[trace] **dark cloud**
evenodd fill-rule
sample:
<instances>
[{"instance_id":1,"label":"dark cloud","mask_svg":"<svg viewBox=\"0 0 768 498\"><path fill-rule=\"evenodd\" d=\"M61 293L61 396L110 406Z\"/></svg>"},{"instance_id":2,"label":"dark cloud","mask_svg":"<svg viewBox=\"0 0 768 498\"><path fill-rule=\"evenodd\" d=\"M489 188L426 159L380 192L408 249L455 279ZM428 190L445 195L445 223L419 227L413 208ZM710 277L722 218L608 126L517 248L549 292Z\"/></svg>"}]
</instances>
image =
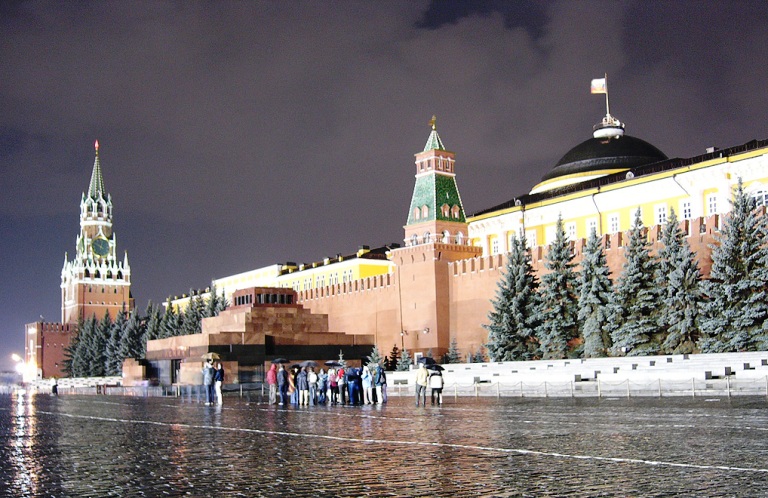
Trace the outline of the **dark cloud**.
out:
<instances>
[{"instance_id":1,"label":"dark cloud","mask_svg":"<svg viewBox=\"0 0 768 498\"><path fill-rule=\"evenodd\" d=\"M604 113L604 99L588 94L589 80L608 72L612 112L627 123L627 132L653 143L670 156L694 156L710 145L728 146L767 136L764 99L768 62L766 16L762 2L346 2L103 2L4 2L0 8L0 61L0 218L3 228L2 330L8 348L22 349L22 325L42 315L59 319L59 277L65 251L74 252L80 194L87 188L93 161L93 141L98 138L106 186L113 197L119 250L128 250L138 305L208 285L211 279L283 261L308 262L358 247L401 241L413 184L413 155L424 147L433 113L445 145L457 153L458 183L467 212L476 212L528 191L568 149L590 136L591 127Z\"/></svg>"}]
</instances>

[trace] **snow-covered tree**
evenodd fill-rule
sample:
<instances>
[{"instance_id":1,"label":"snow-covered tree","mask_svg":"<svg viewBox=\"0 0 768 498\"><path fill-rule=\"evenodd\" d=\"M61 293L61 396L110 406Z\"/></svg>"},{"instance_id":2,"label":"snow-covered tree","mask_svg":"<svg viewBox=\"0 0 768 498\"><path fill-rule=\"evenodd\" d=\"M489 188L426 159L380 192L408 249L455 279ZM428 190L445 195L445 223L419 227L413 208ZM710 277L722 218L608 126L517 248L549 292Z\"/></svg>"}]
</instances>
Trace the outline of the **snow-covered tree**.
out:
<instances>
[{"instance_id":1,"label":"snow-covered tree","mask_svg":"<svg viewBox=\"0 0 768 498\"><path fill-rule=\"evenodd\" d=\"M703 282L704 290L709 299L703 304L701 324L702 337L699 343L702 352L724 352L750 350L764 350L768 348L768 300L765 293L768 288L768 232L765 213L762 208L758 210L754 199L745 192L740 178L733 200L731 212L724 216L721 230L712 247L712 265L709 280Z\"/></svg>"},{"instance_id":2,"label":"snow-covered tree","mask_svg":"<svg viewBox=\"0 0 768 498\"><path fill-rule=\"evenodd\" d=\"M540 314L537 319L536 335L543 358L548 359L554 359L565 358L568 353L569 342L578 337L579 333L577 318L578 308L576 293L577 274L574 270L573 255L570 242L566 236L561 215L557 218L555 238L549 246L544 264L548 272L541 277L541 284L538 289L541 300Z\"/></svg>"},{"instance_id":3,"label":"snow-covered tree","mask_svg":"<svg viewBox=\"0 0 768 498\"><path fill-rule=\"evenodd\" d=\"M130 314L125 326L122 338L120 351L121 361L121 366L124 359L131 358L140 358L144 350L145 346L143 343L145 332L142 324L142 320L135 309Z\"/></svg>"},{"instance_id":4,"label":"snow-covered tree","mask_svg":"<svg viewBox=\"0 0 768 498\"><path fill-rule=\"evenodd\" d=\"M539 317L540 299L537 293L538 285L531 263L525 239L513 237L511 241L511 249L507 256L507 263L497 287L495 297L492 301L493 309L488 315L489 323L482 326L489 331L488 340L485 346L492 361L525 360L534 358L537 354L538 348L535 332L538 325L537 318Z\"/></svg>"},{"instance_id":5,"label":"snow-covered tree","mask_svg":"<svg viewBox=\"0 0 768 498\"><path fill-rule=\"evenodd\" d=\"M607 328L609 310L612 294L612 285L604 251L601 241L593 229L587 241L583 254L579 282L578 317L583 344L582 353L585 358L606 356L611 346L611 338Z\"/></svg>"},{"instance_id":6,"label":"snow-covered tree","mask_svg":"<svg viewBox=\"0 0 768 498\"><path fill-rule=\"evenodd\" d=\"M701 276L697 261L687 242L685 233L680 227L673 208L662 234L662 246L657 253L656 285L663 305L658 308L658 323L664 338L660 351L665 354L694 352L696 340L698 336L698 313L700 302L702 301Z\"/></svg>"},{"instance_id":7,"label":"snow-covered tree","mask_svg":"<svg viewBox=\"0 0 768 498\"><path fill-rule=\"evenodd\" d=\"M637 209L632 227L630 229L625 255L626 260L621 274L616 284L612 302L610 319L614 354L623 354L634 356L655 354L660 349L654 337L658 329L657 322L658 295L654 281L656 263L650 254L650 246L641 217L641 210Z\"/></svg>"}]
</instances>

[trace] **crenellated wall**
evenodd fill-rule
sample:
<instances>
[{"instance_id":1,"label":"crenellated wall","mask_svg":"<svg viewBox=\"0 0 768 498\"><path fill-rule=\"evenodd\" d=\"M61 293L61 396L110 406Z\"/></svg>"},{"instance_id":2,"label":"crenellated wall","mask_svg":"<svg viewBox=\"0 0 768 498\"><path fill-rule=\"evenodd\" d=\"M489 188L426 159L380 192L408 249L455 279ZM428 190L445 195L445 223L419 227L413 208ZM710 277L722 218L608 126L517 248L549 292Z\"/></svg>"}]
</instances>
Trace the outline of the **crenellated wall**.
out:
<instances>
[{"instance_id":1,"label":"crenellated wall","mask_svg":"<svg viewBox=\"0 0 768 498\"><path fill-rule=\"evenodd\" d=\"M405 347L412 352L425 352L431 348L435 355L444 354L455 337L462 354L475 351L487 341L487 331L481 326L488 322L487 316L506 262L506 255L478 256L451 262L438 260L438 250L422 254L433 254L433 258L426 257L421 261L408 255L406 259L392 258L397 265L394 273L298 293L298 301L313 312L328 314L330 330L342 330L349 333L373 335L381 353L388 354L394 345ZM702 275L707 276L711 267L710 248L721 219L717 215L681 221L680 226L688 235L687 240L692 250L697 254ZM622 232L603 236L606 257L612 279L618 277L624 263L624 249L628 241L628 233ZM444 268L447 276L448 302L434 307L432 301L436 293L425 290L422 285L443 285L439 276ZM538 246L531 249L533 268L540 277L544 269L546 246ZM427 315L434 310L440 315L433 326L440 329L423 333L427 327L414 319L419 315ZM654 252L659 249L663 226L648 227L648 235ZM573 242L576 265L580 263L586 240L580 239Z\"/></svg>"}]
</instances>

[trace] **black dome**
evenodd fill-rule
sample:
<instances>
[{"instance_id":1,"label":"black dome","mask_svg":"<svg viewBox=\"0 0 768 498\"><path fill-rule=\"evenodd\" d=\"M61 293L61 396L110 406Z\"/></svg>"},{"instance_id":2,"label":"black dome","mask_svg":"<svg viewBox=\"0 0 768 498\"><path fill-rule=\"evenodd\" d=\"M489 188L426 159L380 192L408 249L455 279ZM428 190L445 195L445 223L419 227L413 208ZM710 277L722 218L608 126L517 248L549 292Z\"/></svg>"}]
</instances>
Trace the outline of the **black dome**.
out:
<instances>
[{"instance_id":1,"label":"black dome","mask_svg":"<svg viewBox=\"0 0 768 498\"><path fill-rule=\"evenodd\" d=\"M591 138L576 146L566 153L549 173L543 177L542 181L550 180L554 178L581 173L603 171L607 169L623 169L627 170L638 166L666 160L667 156L656 147L643 140L626 135L607 138Z\"/></svg>"}]
</instances>

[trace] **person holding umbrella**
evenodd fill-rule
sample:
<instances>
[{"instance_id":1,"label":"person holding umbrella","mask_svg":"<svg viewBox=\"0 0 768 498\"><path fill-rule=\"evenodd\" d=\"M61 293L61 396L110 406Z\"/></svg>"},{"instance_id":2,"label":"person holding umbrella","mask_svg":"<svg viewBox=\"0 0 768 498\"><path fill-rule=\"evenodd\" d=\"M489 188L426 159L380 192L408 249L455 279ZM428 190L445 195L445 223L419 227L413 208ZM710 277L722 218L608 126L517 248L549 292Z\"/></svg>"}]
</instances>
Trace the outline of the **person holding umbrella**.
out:
<instances>
[{"instance_id":1,"label":"person holding umbrella","mask_svg":"<svg viewBox=\"0 0 768 498\"><path fill-rule=\"evenodd\" d=\"M272 362L270 369L267 374L266 378L269 388L269 405L273 404L276 402L278 382L277 379L277 364Z\"/></svg>"},{"instance_id":2,"label":"person holding umbrella","mask_svg":"<svg viewBox=\"0 0 768 498\"><path fill-rule=\"evenodd\" d=\"M288 394L289 380L289 375L285 368L284 364L280 364L279 370L277 373L277 381L278 389L280 394L280 398L279 405L287 405L289 402Z\"/></svg>"},{"instance_id":3,"label":"person holding umbrella","mask_svg":"<svg viewBox=\"0 0 768 498\"><path fill-rule=\"evenodd\" d=\"M209 358L206 361L202 370L203 378L203 383L206 394L206 400L205 405L208 406L213 404L214 389L214 385L213 381L214 377L214 370L212 364L213 360Z\"/></svg>"},{"instance_id":4,"label":"person holding umbrella","mask_svg":"<svg viewBox=\"0 0 768 498\"><path fill-rule=\"evenodd\" d=\"M442 378L441 368L437 368L439 365L431 365L432 372L429 378L429 383L431 390L431 403L434 407L436 399L438 405L442 405L442 392L444 384L443 377Z\"/></svg>"},{"instance_id":5,"label":"person holding umbrella","mask_svg":"<svg viewBox=\"0 0 768 498\"><path fill-rule=\"evenodd\" d=\"M425 367L425 363L420 361L419 363L419 367L416 374L415 386L416 400L416 406L419 407L420 397L421 397L423 401L423 406L426 406L426 391L428 383L429 374Z\"/></svg>"}]
</instances>

